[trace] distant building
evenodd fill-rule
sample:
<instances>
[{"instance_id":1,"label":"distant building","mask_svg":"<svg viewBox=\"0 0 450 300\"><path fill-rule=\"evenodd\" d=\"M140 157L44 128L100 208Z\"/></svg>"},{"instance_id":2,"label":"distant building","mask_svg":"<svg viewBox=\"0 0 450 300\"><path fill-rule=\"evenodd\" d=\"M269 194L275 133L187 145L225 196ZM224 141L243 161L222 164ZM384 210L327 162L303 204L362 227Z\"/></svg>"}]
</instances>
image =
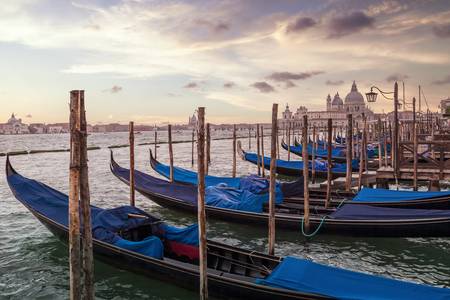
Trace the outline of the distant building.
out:
<instances>
[{"instance_id":1,"label":"distant building","mask_svg":"<svg viewBox=\"0 0 450 300\"><path fill-rule=\"evenodd\" d=\"M316 126L327 126L328 119L331 118L334 126L345 126L347 123L347 114L352 114L356 124L361 124L363 114L366 116L368 121L375 120L375 113L367 107L363 95L359 92L355 81L354 80L350 91L346 96L344 102L337 92L332 99L329 94L326 99L326 110L320 111L310 111L304 106L300 106L294 114L290 110L289 105L287 105L285 110L282 114L282 118L279 123L296 122L301 122L304 115L308 115L308 124Z\"/></svg>"},{"instance_id":2,"label":"distant building","mask_svg":"<svg viewBox=\"0 0 450 300\"><path fill-rule=\"evenodd\" d=\"M0 124L0 134L25 134L30 133L28 126L28 125L24 124L20 118L18 119L15 117L14 112L6 123Z\"/></svg>"},{"instance_id":3,"label":"distant building","mask_svg":"<svg viewBox=\"0 0 450 300\"><path fill-rule=\"evenodd\" d=\"M56 123L52 124L47 124L47 128L46 132L52 134L68 133L69 131L69 123Z\"/></svg>"},{"instance_id":4,"label":"distant building","mask_svg":"<svg viewBox=\"0 0 450 300\"><path fill-rule=\"evenodd\" d=\"M47 132L47 126L43 123L33 123L29 125L29 129L30 133L35 134L42 134Z\"/></svg>"},{"instance_id":5,"label":"distant building","mask_svg":"<svg viewBox=\"0 0 450 300\"><path fill-rule=\"evenodd\" d=\"M195 113L190 117L189 118L188 125L194 127L198 126L197 125L197 119Z\"/></svg>"},{"instance_id":6,"label":"distant building","mask_svg":"<svg viewBox=\"0 0 450 300\"><path fill-rule=\"evenodd\" d=\"M450 113L450 97L446 98L448 99L444 99L440 101L441 114L445 114L449 115Z\"/></svg>"}]
</instances>

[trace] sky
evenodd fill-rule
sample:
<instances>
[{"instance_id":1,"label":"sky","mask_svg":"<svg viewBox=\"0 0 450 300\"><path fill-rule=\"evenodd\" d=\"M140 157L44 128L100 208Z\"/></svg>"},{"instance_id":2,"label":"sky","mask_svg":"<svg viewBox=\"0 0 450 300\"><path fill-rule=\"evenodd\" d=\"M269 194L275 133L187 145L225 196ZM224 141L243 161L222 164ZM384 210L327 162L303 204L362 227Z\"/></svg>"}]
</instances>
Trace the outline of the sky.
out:
<instances>
[{"instance_id":1,"label":"sky","mask_svg":"<svg viewBox=\"0 0 450 300\"><path fill-rule=\"evenodd\" d=\"M392 91L395 80L404 81L407 102L418 95L418 85L422 86L429 108L436 112L440 100L450 96L450 1L446 0L314 0L223 0L184 1L157 0L3 0L0 7L0 122L5 122L13 111L27 123L44 122L68 122L69 90L84 89L88 123L133 122L140 124L185 123L197 107L205 105L207 121L215 123L270 122L272 103L279 103L280 112L288 102L292 110L302 105L311 110L324 110L326 96L338 92L343 98L348 93L354 79L363 95L374 85L386 91ZM393 103L380 99L370 106L375 112L390 111Z\"/></svg>"}]
</instances>

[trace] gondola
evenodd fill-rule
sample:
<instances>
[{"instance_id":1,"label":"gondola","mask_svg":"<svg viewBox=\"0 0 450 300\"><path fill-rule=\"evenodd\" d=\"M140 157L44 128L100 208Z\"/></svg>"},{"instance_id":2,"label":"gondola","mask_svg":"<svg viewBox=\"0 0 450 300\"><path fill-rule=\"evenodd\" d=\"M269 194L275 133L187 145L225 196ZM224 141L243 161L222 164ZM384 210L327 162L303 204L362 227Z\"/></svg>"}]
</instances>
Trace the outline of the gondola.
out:
<instances>
[{"instance_id":1,"label":"gondola","mask_svg":"<svg viewBox=\"0 0 450 300\"><path fill-rule=\"evenodd\" d=\"M431 209L450 209L450 191L434 192L424 192L402 191L383 189L364 188L356 194L339 192L334 193L330 202L330 207L336 207L346 203L367 205L383 207L402 208ZM280 183L281 191L283 192L284 202L300 205L303 204L303 182L302 179L295 182ZM197 185L197 173L193 171L188 170L178 167L174 167L174 173L173 178L175 182L186 184ZM207 186L225 183L230 187L241 188L239 185L241 178L223 177L219 177L207 175L205 181ZM150 150L150 165L157 173L169 179L170 173L170 167L162 163L155 159ZM324 199L325 195L319 191L312 191L310 194L310 203L315 207L323 207L325 203ZM259 191L267 193L267 189ZM267 182L268 179L260 179ZM268 188L268 183L264 186Z\"/></svg>"},{"instance_id":2,"label":"gondola","mask_svg":"<svg viewBox=\"0 0 450 300\"><path fill-rule=\"evenodd\" d=\"M367 295L375 299L419 299L423 297L442 299L450 295L450 290L420 284L410 283L318 264L308 260L289 256L284 258L268 255L254 251L250 251L207 240L207 259L208 291L212 297L227 299L287 299L366 299ZM95 257L109 264L196 291L199 285L198 250L198 230L196 225L180 228L173 227L135 207L125 206L107 209L91 206L93 237L93 249ZM68 237L68 196L40 182L23 177L15 171L7 158L6 169L7 181L15 197L44 225L62 242L67 243ZM324 280L318 281L318 277L326 280L327 284L323 285Z\"/></svg>"},{"instance_id":3,"label":"gondola","mask_svg":"<svg viewBox=\"0 0 450 300\"><path fill-rule=\"evenodd\" d=\"M282 175L297 177L303 175L303 161L289 161L278 159L276 161L276 173ZM238 141L238 148L237 150L239 155L242 159L251 163L257 165L258 155L254 153L247 152L242 149L240 141ZM346 172L346 164L337 163L333 164L332 171L332 179L345 176ZM315 174L317 178L327 178L326 161L320 162L316 159L315 170ZM264 156L264 168L270 171L270 157ZM309 171L311 174L312 167L312 163L313 162L309 161ZM260 162L261 166L263 164Z\"/></svg>"},{"instance_id":4,"label":"gondola","mask_svg":"<svg viewBox=\"0 0 450 300\"><path fill-rule=\"evenodd\" d=\"M345 149L338 148L334 148L333 150L332 148L332 159L334 162L341 163L346 163ZM285 143L283 139L281 143L282 148L293 153L298 156L302 157L303 153L302 152L302 145L295 144L290 146ZM317 158L327 159L327 149L324 149L321 147L315 151L314 156ZM312 145L308 143L308 154L309 158L312 158ZM358 168L358 160L353 160L352 164L354 167L354 169Z\"/></svg>"},{"instance_id":5,"label":"gondola","mask_svg":"<svg viewBox=\"0 0 450 300\"><path fill-rule=\"evenodd\" d=\"M358 204L345 204L337 209L311 209L310 224L310 231L317 233L353 236L394 237L417 237L440 236L450 236L450 210L433 210L411 209L378 207ZM139 171L135 171L135 189L148 198L161 206L185 211L197 214L197 187L164 180ZM225 203L237 203L236 208L231 209L227 206L220 206L216 203L209 205L208 195L206 199L206 212L208 216L228 221L266 227L268 223L267 207L261 201L260 206L256 205L251 207L259 210L239 209L240 202L235 199L228 199L226 195L219 195L218 198L224 198ZM303 229L303 205L282 202L276 205L276 228L301 231L306 235L311 234ZM124 183L129 184L130 171L119 166L112 157L110 167L113 174Z\"/></svg>"}]
</instances>

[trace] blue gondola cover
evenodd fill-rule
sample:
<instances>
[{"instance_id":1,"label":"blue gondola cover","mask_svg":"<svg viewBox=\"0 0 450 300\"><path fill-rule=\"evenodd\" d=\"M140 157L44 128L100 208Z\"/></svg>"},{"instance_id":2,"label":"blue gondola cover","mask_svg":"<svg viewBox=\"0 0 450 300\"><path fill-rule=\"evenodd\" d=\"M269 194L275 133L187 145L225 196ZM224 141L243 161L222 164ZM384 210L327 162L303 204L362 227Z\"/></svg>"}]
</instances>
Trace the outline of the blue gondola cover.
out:
<instances>
[{"instance_id":1,"label":"blue gondola cover","mask_svg":"<svg viewBox=\"0 0 450 300\"><path fill-rule=\"evenodd\" d=\"M378 188L376 189L368 188L364 188L351 200L357 202L390 202L409 201L416 200L437 198L442 197L450 197L450 191L433 192L407 191L401 191L385 189Z\"/></svg>"},{"instance_id":2,"label":"blue gondola cover","mask_svg":"<svg viewBox=\"0 0 450 300\"><path fill-rule=\"evenodd\" d=\"M344 204L344 205L328 216L331 218L336 219L367 220L395 220L416 219L439 218L450 218L450 210L438 210L416 209L396 208L380 207L355 204Z\"/></svg>"},{"instance_id":3,"label":"blue gondola cover","mask_svg":"<svg viewBox=\"0 0 450 300\"><path fill-rule=\"evenodd\" d=\"M450 299L450 289L432 287L424 285L412 283L361 273L320 264L307 260L288 256L264 279L258 279L256 283L277 288L284 288L292 290L317 294L325 295L339 299L352 300L361 299L370 300L393 299L402 300L425 299L441 300Z\"/></svg>"}]
</instances>

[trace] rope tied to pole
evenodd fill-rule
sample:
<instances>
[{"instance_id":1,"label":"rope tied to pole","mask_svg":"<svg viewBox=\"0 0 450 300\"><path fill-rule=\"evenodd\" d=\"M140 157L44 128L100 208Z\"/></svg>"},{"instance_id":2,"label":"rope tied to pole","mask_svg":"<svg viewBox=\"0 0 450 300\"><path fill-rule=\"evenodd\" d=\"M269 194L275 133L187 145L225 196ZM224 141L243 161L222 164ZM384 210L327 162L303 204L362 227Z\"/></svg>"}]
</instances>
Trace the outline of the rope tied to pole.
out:
<instances>
[{"instance_id":1,"label":"rope tied to pole","mask_svg":"<svg viewBox=\"0 0 450 300\"><path fill-rule=\"evenodd\" d=\"M307 234L304 230L304 217L301 217L301 229L303 236L307 237L308 238L315 236L319 231L323 224L325 220L328 216L324 216L321 220L321 221L318 226L311 234Z\"/></svg>"}]
</instances>

